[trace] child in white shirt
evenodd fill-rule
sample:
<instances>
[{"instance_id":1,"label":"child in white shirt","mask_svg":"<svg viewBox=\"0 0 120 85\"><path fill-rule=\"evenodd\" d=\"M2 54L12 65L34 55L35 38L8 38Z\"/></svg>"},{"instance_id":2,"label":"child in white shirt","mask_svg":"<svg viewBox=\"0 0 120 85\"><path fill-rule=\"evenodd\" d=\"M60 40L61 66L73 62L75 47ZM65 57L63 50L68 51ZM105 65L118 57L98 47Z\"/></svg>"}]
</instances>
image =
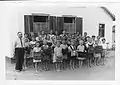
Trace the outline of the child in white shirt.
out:
<instances>
[{"instance_id":1,"label":"child in white shirt","mask_svg":"<svg viewBox=\"0 0 120 85\"><path fill-rule=\"evenodd\" d=\"M85 46L82 44L84 43L82 39L81 41L80 39L79 44L77 47L78 56L79 62L79 66L80 68L83 64L83 61L85 58L86 57L85 52Z\"/></svg>"},{"instance_id":2,"label":"child in white shirt","mask_svg":"<svg viewBox=\"0 0 120 85\"><path fill-rule=\"evenodd\" d=\"M103 50L101 58L102 65L104 65L104 62L105 56L107 52L107 46L105 38L103 38L101 44L101 45L103 48Z\"/></svg>"},{"instance_id":3,"label":"child in white shirt","mask_svg":"<svg viewBox=\"0 0 120 85\"><path fill-rule=\"evenodd\" d=\"M32 37L32 41L30 41L30 44L33 49L35 46L35 44L36 42L34 37Z\"/></svg>"}]
</instances>

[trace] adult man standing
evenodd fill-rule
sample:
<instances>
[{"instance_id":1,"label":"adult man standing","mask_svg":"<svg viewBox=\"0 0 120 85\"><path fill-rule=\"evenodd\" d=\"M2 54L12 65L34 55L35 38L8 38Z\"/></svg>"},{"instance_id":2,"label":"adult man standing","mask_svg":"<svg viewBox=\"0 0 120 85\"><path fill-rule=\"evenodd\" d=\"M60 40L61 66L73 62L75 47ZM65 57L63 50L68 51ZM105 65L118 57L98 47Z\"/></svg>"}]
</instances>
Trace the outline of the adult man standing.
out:
<instances>
[{"instance_id":1,"label":"adult man standing","mask_svg":"<svg viewBox=\"0 0 120 85\"><path fill-rule=\"evenodd\" d=\"M15 70L18 72L22 71L22 67L24 60L24 39L22 37L22 32L18 32L17 35L18 37L15 42L14 45L15 52L16 62Z\"/></svg>"}]
</instances>

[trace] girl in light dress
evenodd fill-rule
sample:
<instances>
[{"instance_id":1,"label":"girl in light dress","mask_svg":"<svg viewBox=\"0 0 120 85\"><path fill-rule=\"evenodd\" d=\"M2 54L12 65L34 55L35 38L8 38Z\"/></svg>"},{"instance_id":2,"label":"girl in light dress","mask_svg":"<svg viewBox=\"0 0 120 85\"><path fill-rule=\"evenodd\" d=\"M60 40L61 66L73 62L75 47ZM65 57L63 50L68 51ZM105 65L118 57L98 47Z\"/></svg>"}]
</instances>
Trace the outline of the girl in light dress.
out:
<instances>
[{"instance_id":1,"label":"girl in light dress","mask_svg":"<svg viewBox=\"0 0 120 85\"><path fill-rule=\"evenodd\" d=\"M60 41L57 41L56 46L54 49L54 52L53 63L55 63L55 68L57 72L61 71L62 59L62 55L63 57L62 52L62 48L60 46L61 42L60 44Z\"/></svg>"},{"instance_id":2,"label":"girl in light dress","mask_svg":"<svg viewBox=\"0 0 120 85\"><path fill-rule=\"evenodd\" d=\"M38 65L42 60L42 50L40 46L40 43L38 42L36 42L36 46L34 47L32 51L33 53L33 61L35 64L36 72L38 72Z\"/></svg>"}]
</instances>

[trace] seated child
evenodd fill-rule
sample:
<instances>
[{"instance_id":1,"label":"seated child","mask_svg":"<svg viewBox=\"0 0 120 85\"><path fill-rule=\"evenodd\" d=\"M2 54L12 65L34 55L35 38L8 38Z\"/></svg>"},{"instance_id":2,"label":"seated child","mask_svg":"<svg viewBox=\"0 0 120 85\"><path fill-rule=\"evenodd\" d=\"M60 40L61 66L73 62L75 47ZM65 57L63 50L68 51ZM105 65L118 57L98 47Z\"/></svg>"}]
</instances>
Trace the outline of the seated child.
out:
<instances>
[{"instance_id":1,"label":"seated child","mask_svg":"<svg viewBox=\"0 0 120 85\"><path fill-rule=\"evenodd\" d=\"M58 73L61 69L62 57L63 56L62 53L62 48L60 46L60 41L57 41L56 46L54 49L54 54L53 61L55 64L56 71L58 71Z\"/></svg>"}]
</instances>

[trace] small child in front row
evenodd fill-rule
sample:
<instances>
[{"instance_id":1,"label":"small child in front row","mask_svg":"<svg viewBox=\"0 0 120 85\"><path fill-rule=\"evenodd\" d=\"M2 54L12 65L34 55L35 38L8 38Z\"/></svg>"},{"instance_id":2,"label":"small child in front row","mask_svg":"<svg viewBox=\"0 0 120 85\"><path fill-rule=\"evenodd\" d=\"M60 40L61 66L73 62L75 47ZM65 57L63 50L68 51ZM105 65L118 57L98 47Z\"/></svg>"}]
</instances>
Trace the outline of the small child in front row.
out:
<instances>
[{"instance_id":1,"label":"small child in front row","mask_svg":"<svg viewBox=\"0 0 120 85\"><path fill-rule=\"evenodd\" d=\"M62 48L60 46L60 41L57 41L56 47L54 49L54 56L53 61L55 64L55 68L57 72L61 71L62 59L62 55L63 57L62 52Z\"/></svg>"},{"instance_id":2,"label":"small child in front row","mask_svg":"<svg viewBox=\"0 0 120 85\"><path fill-rule=\"evenodd\" d=\"M107 39L103 38L101 44L100 44L103 48L103 50L101 58L101 64L104 65L105 57L107 53L107 47L106 40Z\"/></svg>"},{"instance_id":3,"label":"small child in front row","mask_svg":"<svg viewBox=\"0 0 120 85\"><path fill-rule=\"evenodd\" d=\"M76 48L74 42L74 40L71 40L71 44L68 48L68 50L70 53L70 67L71 69L75 69L75 65L76 55Z\"/></svg>"},{"instance_id":4,"label":"small child in front row","mask_svg":"<svg viewBox=\"0 0 120 85\"><path fill-rule=\"evenodd\" d=\"M62 44L59 46L62 48L63 60L63 68L64 70L67 66L67 57L68 47L65 40L62 40Z\"/></svg>"},{"instance_id":5,"label":"small child in front row","mask_svg":"<svg viewBox=\"0 0 120 85\"><path fill-rule=\"evenodd\" d=\"M83 60L84 60L86 55L85 52L85 48L84 44L83 46L84 42L85 41L81 40L80 39L79 44L77 47L78 57L77 57L79 61L79 67L83 66Z\"/></svg>"},{"instance_id":6,"label":"small child in front row","mask_svg":"<svg viewBox=\"0 0 120 85\"><path fill-rule=\"evenodd\" d=\"M95 65L99 65L100 60L101 58L103 49L102 46L100 46L98 41L95 41L94 50L94 57Z\"/></svg>"},{"instance_id":7,"label":"small child in front row","mask_svg":"<svg viewBox=\"0 0 120 85\"><path fill-rule=\"evenodd\" d=\"M30 49L30 43L28 39L25 39L24 43L25 42L24 44L25 48L24 47L25 51L25 55L23 56L25 56L24 59L25 57L24 62L24 68L27 68L28 67L27 63L27 59L30 55L30 51L31 47Z\"/></svg>"},{"instance_id":8,"label":"small child in front row","mask_svg":"<svg viewBox=\"0 0 120 85\"><path fill-rule=\"evenodd\" d=\"M40 43L38 42L36 42L36 45L33 49L33 61L35 64L36 72L38 72L38 63L41 62L42 56L42 51L40 45Z\"/></svg>"},{"instance_id":9,"label":"small child in front row","mask_svg":"<svg viewBox=\"0 0 120 85\"><path fill-rule=\"evenodd\" d=\"M47 71L49 70L48 66L49 64L51 52L49 49L49 46L47 45L47 41L44 41L44 45L42 46L43 54L43 65L44 63L43 67L44 65L44 70Z\"/></svg>"}]
</instances>

